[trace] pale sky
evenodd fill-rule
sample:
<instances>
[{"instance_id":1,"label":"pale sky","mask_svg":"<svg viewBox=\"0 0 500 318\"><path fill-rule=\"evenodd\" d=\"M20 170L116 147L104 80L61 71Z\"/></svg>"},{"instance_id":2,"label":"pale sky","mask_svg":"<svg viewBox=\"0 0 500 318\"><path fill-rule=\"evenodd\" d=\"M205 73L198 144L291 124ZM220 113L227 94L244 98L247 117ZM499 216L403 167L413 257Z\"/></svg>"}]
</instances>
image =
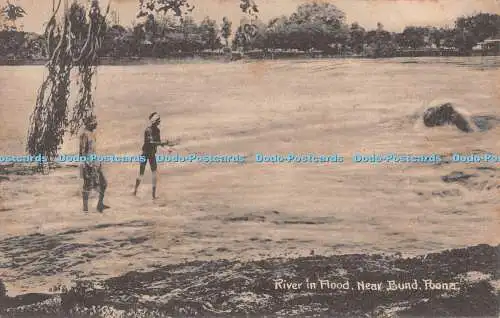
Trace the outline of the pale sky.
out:
<instances>
[{"instance_id":1,"label":"pale sky","mask_svg":"<svg viewBox=\"0 0 500 318\"><path fill-rule=\"evenodd\" d=\"M387 31L400 31L407 25L453 26L454 21L458 16L480 12L496 13L500 15L500 0L325 0L334 4L340 9L345 12L349 23L358 22L367 29L375 29L377 22L381 21ZM221 23L223 17L227 16L233 22L233 26L238 24L243 16L239 6L239 0L191 0L190 3L194 5L195 9L191 15L198 21L207 15ZM18 25L24 24L24 31L42 32L44 22L51 16L52 0L10 0L11 3L22 6L29 14L24 18L19 20ZM259 18L266 22L270 19L282 15L290 15L301 4L309 0L256 0L260 10ZM138 0L102 0L103 6L111 1L111 8L118 12L120 17L120 24L129 26L134 19L138 8ZM78 0L85 3L90 0Z\"/></svg>"}]
</instances>

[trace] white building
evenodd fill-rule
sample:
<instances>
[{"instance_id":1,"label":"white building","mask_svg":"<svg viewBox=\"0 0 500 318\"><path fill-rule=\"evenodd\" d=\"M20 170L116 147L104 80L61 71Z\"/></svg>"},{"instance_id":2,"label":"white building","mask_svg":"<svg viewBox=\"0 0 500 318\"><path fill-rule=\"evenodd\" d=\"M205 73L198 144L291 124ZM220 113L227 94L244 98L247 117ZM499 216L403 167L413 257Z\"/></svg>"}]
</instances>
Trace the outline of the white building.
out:
<instances>
[{"instance_id":1,"label":"white building","mask_svg":"<svg viewBox=\"0 0 500 318\"><path fill-rule=\"evenodd\" d=\"M484 53L494 53L498 54L500 51L500 35L498 35L489 38L477 44L473 49L473 50L477 52L480 51Z\"/></svg>"}]
</instances>

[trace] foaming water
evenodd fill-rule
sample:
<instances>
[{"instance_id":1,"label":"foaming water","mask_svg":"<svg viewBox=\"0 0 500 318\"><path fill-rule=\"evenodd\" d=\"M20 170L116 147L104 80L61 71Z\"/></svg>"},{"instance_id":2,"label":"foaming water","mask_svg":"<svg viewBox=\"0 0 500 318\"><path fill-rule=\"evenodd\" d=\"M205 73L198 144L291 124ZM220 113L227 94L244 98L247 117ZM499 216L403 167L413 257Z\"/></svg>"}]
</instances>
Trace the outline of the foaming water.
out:
<instances>
[{"instance_id":1,"label":"foaming water","mask_svg":"<svg viewBox=\"0 0 500 318\"><path fill-rule=\"evenodd\" d=\"M138 244L136 261L139 268L145 256L165 261L164 249L169 250L168 261L177 262L184 258L204 258L201 248L217 257L227 257L216 250L219 246L242 258L251 258L264 250L275 252L298 250L307 253L313 248L318 253L355 253L363 250L392 251L405 249L408 254L498 240L491 235L498 206L495 170L478 170L479 164L356 164L348 159L355 152L371 153L444 154L480 150L498 152L499 126L483 132L465 133L452 126L424 127L421 116L426 107L441 100L452 101L469 116L499 116L497 72L436 62L403 64L399 61L345 60L309 60L305 61L262 61L247 63L198 63L101 67L98 72L96 98L98 151L104 154L139 154L147 114L157 110L162 116L162 136L180 137L181 143L174 148L176 153L247 154L251 160L256 152L272 154L338 153L347 157L344 164L163 164L159 165L160 196L167 199L151 204L149 184L135 198L130 195L138 169L136 164L115 164L106 166L111 210L97 219L85 219L90 223L144 220L158 225L141 231L159 251L151 251ZM2 232L12 236L42 228L68 230L81 222L78 172L67 169L45 177L44 181L22 178L0 183L2 196L15 198L5 203L7 212L0 214L0 223L11 224ZM0 126L0 153L23 153L28 118L34 104L36 91L41 81L43 67L1 69L2 97L0 101L0 118L5 119ZM467 183L444 183L441 177L455 171L479 175ZM123 259L111 253L87 264L103 261L103 272L114 270ZM82 240L94 240L96 236L114 236L117 231L82 234ZM74 153L78 150L76 140L65 140L64 153ZM244 219L250 212L258 215L257 222ZM228 219L239 219L241 223L228 226ZM180 238L174 249L171 237Z\"/></svg>"},{"instance_id":2,"label":"foaming water","mask_svg":"<svg viewBox=\"0 0 500 318\"><path fill-rule=\"evenodd\" d=\"M464 103L464 102L457 99L449 98L440 98L432 101L426 105L419 107L413 111L412 115L406 116L406 120L414 124L413 128L417 131L429 130L431 127L426 127L423 121L423 114L428 108L437 107L446 104L451 104L454 110L460 114L464 118L468 125L473 131L471 132L485 132L494 128L500 122L500 118L494 115L474 115L470 110L471 106ZM458 129L452 124L448 125L453 129Z\"/></svg>"}]
</instances>

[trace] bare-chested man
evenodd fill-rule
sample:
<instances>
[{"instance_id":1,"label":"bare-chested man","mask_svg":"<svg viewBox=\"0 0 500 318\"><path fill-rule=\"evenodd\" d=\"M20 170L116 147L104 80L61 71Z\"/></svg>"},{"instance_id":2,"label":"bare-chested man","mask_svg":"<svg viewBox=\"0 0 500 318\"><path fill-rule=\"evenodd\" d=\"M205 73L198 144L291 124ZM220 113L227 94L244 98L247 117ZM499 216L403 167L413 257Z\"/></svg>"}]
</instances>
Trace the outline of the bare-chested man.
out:
<instances>
[{"instance_id":1,"label":"bare-chested man","mask_svg":"<svg viewBox=\"0 0 500 318\"><path fill-rule=\"evenodd\" d=\"M152 197L156 200L157 172L156 152L158 146L172 146L177 144L177 141L167 141L163 142L161 141L160 132L159 126L161 122L160 115L156 112L150 113L149 119L150 123L146 129L144 133L144 142L142 148L142 155L146 160L140 163L140 167L139 176L137 177L135 186L133 194L136 195L138 189L144 174L147 163L149 161L152 174L152 180L153 184L152 189Z\"/></svg>"},{"instance_id":2,"label":"bare-chested man","mask_svg":"<svg viewBox=\"0 0 500 318\"><path fill-rule=\"evenodd\" d=\"M96 154L96 138L94 132L97 126L97 122L95 116L92 115L84 121L85 128L80 136L79 155L87 157L87 160L81 164L81 175L84 181L82 194L83 200L83 211L88 213L88 202L90 191L95 188L99 193L99 198L97 206L97 210L102 213L103 209L110 208L103 203L105 191L107 187L107 182L102 171L101 163L91 159L91 156Z\"/></svg>"}]
</instances>

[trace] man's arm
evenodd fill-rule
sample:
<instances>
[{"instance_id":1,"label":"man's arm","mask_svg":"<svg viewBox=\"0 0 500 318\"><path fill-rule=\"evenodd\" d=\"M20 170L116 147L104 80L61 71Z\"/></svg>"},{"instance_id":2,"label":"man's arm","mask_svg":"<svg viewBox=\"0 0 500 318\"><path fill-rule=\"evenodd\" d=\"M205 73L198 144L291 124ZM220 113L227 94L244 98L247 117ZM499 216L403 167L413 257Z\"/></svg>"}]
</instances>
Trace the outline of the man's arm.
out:
<instances>
[{"instance_id":1,"label":"man's arm","mask_svg":"<svg viewBox=\"0 0 500 318\"><path fill-rule=\"evenodd\" d=\"M165 141L160 143L159 145L162 146L173 146L178 145L180 141L179 139L174 139L176 140L167 140Z\"/></svg>"},{"instance_id":2,"label":"man's arm","mask_svg":"<svg viewBox=\"0 0 500 318\"><path fill-rule=\"evenodd\" d=\"M154 139L153 143L158 146L173 146L179 144L179 139L173 140L167 140L161 141L160 132L159 128Z\"/></svg>"}]
</instances>

